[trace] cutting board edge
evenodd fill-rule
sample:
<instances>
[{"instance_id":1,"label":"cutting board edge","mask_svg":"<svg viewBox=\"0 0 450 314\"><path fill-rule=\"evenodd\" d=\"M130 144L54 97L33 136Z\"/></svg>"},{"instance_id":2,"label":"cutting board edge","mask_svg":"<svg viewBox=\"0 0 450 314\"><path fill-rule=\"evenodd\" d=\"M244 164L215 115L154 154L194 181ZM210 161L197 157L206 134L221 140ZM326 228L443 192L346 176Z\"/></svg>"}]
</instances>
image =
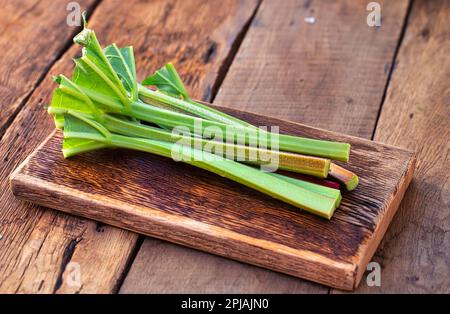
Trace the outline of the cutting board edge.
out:
<instances>
[{"instance_id":1,"label":"cutting board edge","mask_svg":"<svg viewBox=\"0 0 450 314\"><path fill-rule=\"evenodd\" d=\"M77 190L74 197L66 187L59 187L53 183L38 179L22 173L18 170L11 175L10 182L13 194L19 199L68 213L94 220L139 233L228 258L280 272L300 278L309 280L340 289L350 291L356 287L357 264L341 262L329 259L319 254L306 251L297 250L283 245L260 240L255 245L255 239L248 241L242 240L250 237L218 227L168 213L166 219L161 220L161 217L153 217L147 213L154 210L120 202L104 197L103 202L107 201L107 206L98 201L89 201ZM175 226L179 229L177 233L173 233L174 219L180 222ZM251 256L264 256L267 260L257 261ZM124 214L125 211L127 216L127 222L121 219L120 215L115 216L114 214ZM46 196L52 195L53 203L49 203ZM323 270L316 273L308 270L319 268ZM226 236L219 234L218 229L225 232ZM284 256L284 260L280 260L280 254ZM287 266L277 266L282 262ZM270 250L270 246L279 250ZM198 227L204 228L199 232ZM272 257L269 253L275 253ZM68 208L67 204L72 204ZM240 240L235 240L237 236ZM228 246L223 246L224 242Z\"/></svg>"},{"instance_id":2,"label":"cutting board edge","mask_svg":"<svg viewBox=\"0 0 450 314\"><path fill-rule=\"evenodd\" d=\"M381 242L392 220L395 215L406 192L413 178L416 166L417 160L416 154L412 151L409 151L411 155L402 178L399 181L396 187L396 191L388 202L388 204L383 212L375 229L368 240L360 245L358 253L360 260L357 267L356 273L355 286L352 290L356 289L359 285L366 270L366 268Z\"/></svg>"}]
</instances>

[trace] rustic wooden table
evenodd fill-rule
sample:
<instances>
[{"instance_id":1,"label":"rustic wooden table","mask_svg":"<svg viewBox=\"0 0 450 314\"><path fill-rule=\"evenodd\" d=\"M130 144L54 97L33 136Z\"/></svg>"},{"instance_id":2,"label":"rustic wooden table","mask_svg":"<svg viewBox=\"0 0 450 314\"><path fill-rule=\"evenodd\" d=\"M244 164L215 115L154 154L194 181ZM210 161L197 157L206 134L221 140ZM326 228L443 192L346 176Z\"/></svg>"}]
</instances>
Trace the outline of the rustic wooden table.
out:
<instances>
[{"instance_id":1,"label":"rustic wooden table","mask_svg":"<svg viewBox=\"0 0 450 314\"><path fill-rule=\"evenodd\" d=\"M418 166L414 179L390 227L373 260L381 265L381 286L369 287L364 279L356 292L450 292L450 87L450 27L450 0L381 1L381 27L369 27L366 21L368 1L238 0L176 0L141 1L79 0L80 5L90 13L90 24L96 31L102 43L132 44L136 51L138 67L147 71L138 73L140 79L170 60L175 63L193 96L222 105L303 123L411 149L417 152ZM8 175L55 127L42 107L49 102L54 85L50 76L61 72L69 74L72 68L71 59L80 49L72 45L72 37L80 28L66 26L66 1L27 1L0 1L3 13L0 22L0 98L0 292L65 293L213 292L228 293L293 292L340 293L324 286L204 253L16 200L9 189ZM74 284L73 271L81 273L81 284Z\"/></svg>"}]
</instances>

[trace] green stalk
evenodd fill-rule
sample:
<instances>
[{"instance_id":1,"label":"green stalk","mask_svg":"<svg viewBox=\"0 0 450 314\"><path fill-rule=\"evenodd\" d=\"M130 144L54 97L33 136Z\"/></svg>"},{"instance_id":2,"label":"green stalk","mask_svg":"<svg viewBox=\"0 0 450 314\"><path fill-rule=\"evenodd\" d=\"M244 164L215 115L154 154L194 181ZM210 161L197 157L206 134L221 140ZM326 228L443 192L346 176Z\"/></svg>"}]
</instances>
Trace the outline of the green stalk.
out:
<instances>
[{"instance_id":1,"label":"green stalk","mask_svg":"<svg viewBox=\"0 0 450 314\"><path fill-rule=\"evenodd\" d=\"M215 127L221 130L225 134L229 132L244 140L243 144L249 145L261 143L261 140L270 136L272 139L272 133L262 131L253 127L247 127L234 125L230 125L201 118L194 117L164 109L159 108L140 102L134 102L130 104L130 111L122 113L136 118L145 121L174 128L182 126L188 128L192 133L196 133L200 135L199 131L203 133L204 128L209 127ZM348 157L350 145L346 143L331 142L286 135L279 135L279 150L333 159L346 161ZM271 141L267 141L268 148L271 148ZM196 125L202 126L200 130L196 130Z\"/></svg>"},{"instance_id":2,"label":"green stalk","mask_svg":"<svg viewBox=\"0 0 450 314\"><path fill-rule=\"evenodd\" d=\"M64 145L62 150L63 152L63 157L68 158L79 154L88 152L100 149L106 148L109 146L106 144L102 143L95 140L86 140L88 141L83 141L76 145L72 145L68 148L64 148Z\"/></svg>"},{"instance_id":3,"label":"green stalk","mask_svg":"<svg viewBox=\"0 0 450 314\"><path fill-rule=\"evenodd\" d=\"M277 173L271 173L269 174L278 178L286 181L313 192L332 198L336 200L335 207L339 207L340 203L341 203L342 197L340 190L328 187L313 183L298 179L287 176Z\"/></svg>"},{"instance_id":4,"label":"green stalk","mask_svg":"<svg viewBox=\"0 0 450 314\"><path fill-rule=\"evenodd\" d=\"M254 127L253 125L237 118L205 105L188 99L184 100L175 98L164 94L160 92L149 89L139 84L138 87L138 92L141 99L145 102L155 101L164 105L170 110L178 109L180 112L189 113L202 118L231 125L238 125L248 127Z\"/></svg>"},{"instance_id":5,"label":"green stalk","mask_svg":"<svg viewBox=\"0 0 450 314\"><path fill-rule=\"evenodd\" d=\"M163 104L195 115L201 117L202 125L207 126L214 125L222 128L225 126L233 126L237 129L249 132L257 130L262 136L265 132L246 122L199 103L190 100L188 101L176 98L157 91L152 90L139 85L139 94L143 100L150 99ZM302 154L318 156L331 159L343 161L349 161L350 144L346 143L318 140L281 134L279 136L279 149ZM148 119L152 112L152 106L144 106L134 102L131 106L131 111L133 115L143 114L142 119ZM191 119L195 119L193 116L187 116ZM179 115L183 115L182 113L174 112ZM177 125L169 125L165 122L169 126L173 127Z\"/></svg>"},{"instance_id":6,"label":"green stalk","mask_svg":"<svg viewBox=\"0 0 450 314\"><path fill-rule=\"evenodd\" d=\"M250 146L240 145L209 140L202 138L178 134L174 134L169 131L145 125L130 122L104 114L104 120L103 124L109 131L120 134L130 136L134 136L151 139L162 140L170 142L181 142L195 148L201 147L203 149L206 145L210 145L214 146L214 154L222 153L221 156L226 158L233 159L259 165L269 164L270 160L278 164L274 165L279 169L306 174L321 178L327 177L330 165L330 161L326 159L296 154L275 150L273 151Z\"/></svg>"},{"instance_id":7,"label":"green stalk","mask_svg":"<svg viewBox=\"0 0 450 314\"><path fill-rule=\"evenodd\" d=\"M256 145L267 142L267 148L272 148L271 142L267 137L280 136L279 147L280 150L332 159L344 160L348 157L349 145L344 143L316 140L307 138L284 135L274 135L254 127L247 127L236 125L231 125L199 118L146 104L140 101L130 102L125 109L118 110L119 101L102 96L100 94L83 90L89 98L102 105L110 112L115 113L120 113L124 115L148 122L172 128L179 127L185 127L189 129L191 133L195 133L203 137L204 128L211 127L218 128L224 134L232 134L234 139L239 138L244 142L237 144ZM56 114L58 109L49 107L49 113ZM159 93L160 96L167 97L173 100L178 101L178 99Z\"/></svg>"},{"instance_id":8,"label":"green stalk","mask_svg":"<svg viewBox=\"0 0 450 314\"><path fill-rule=\"evenodd\" d=\"M211 146L214 150L214 154L227 158L259 165L271 166L279 169L306 174L321 178L325 178L328 174L330 166L330 160L326 159L296 154L274 150L273 151L255 147L215 141L189 135L180 134L176 134L164 129L149 126L115 117L108 114L103 114L100 118L102 124L108 131L122 135L174 142L178 142L196 148L203 148L207 145ZM68 110L53 108L49 108L50 113L66 114ZM100 119L97 116L96 120Z\"/></svg>"},{"instance_id":9,"label":"green stalk","mask_svg":"<svg viewBox=\"0 0 450 314\"><path fill-rule=\"evenodd\" d=\"M298 179L276 173L267 173L282 180L283 180L291 183L315 193L317 193L330 198L335 199L335 208L339 207L341 202L342 198L340 190L335 189L313 183ZM68 158L78 154L87 152L108 147L108 145L97 141L84 141L78 145L63 149L63 154L65 158ZM66 134L66 138L69 138L69 135Z\"/></svg>"},{"instance_id":10,"label":"green stalk","mask_svg":"<svg viewBox=\"0 0 450 314\"><path fill-rule=\"evenodd\" d=\"M272 178L265 173L261 171L227 159L214 160L210 154L205 152L193 149L186 150L182 149L184 157L188 159L184 162L220 175L280 200L325 218L330 219L335 209L336 200L310 191L283 180ZM164 156L169 157L176 144L145 139L131 138L118 135L112 135L111 142L113 146L124 148L139 150ZM202 158L206 159L211 158L207 163Z\"/></svg>"},{"instance_id":11,"label":"green stalk","mask_svg":"<svg viewBox=\"0 0 450 314\"><path fill-rule=\"evenodd\" d=\"M158 96L157 92L138 84L139 97L145 102L149 102L156 105L160 100L166 110L177 110L177 112L188 113L207 119L232 125L251 127L255 127L247 122L234 117L213 108L187 98L184 102L181 101L171 102L156 96ZM350 191L356 188L359 180L357 175L331 162L331 170L330 175L345 185L346 189ZM290 138L290 136L281 134L279 137L287 151L295 144L295 139ZM348 161L348 155L344 155L342 159L336 158L337 160ZM178 76L175 70L171 64L165 66L171 66L171 70Z\"/></svg>"},{"instance_id":12,"label":"green stalk","mask_svg":"<svg viewBox=\"0 0 450 314\"><path fill-rule=\"evenodd\" d=\"M267 174L251 167L238 163L228 159L220 158L209 153L191 148L183 147L176 143L132 137L114 134L110 134L105 137L99 133L95 134L91 132L77 131L71 131L69 127L65 127L64 134L64 139L83 139L98 142L107 146L121 148L136 150L151 153L170 158L174 150L180 153L182 157L181 161L217 174L283 201L292 205L328 219L332 217L333 213L336 208L336 199L313 192L292 183ZM73 151L63 150L65 157L73 155ZM90 121L91 127L98 127L95 121Z\"/></svg>"},{"instance_id":13,"label":"green stalk","mask_svg":"<svg viewBox=\"0 0 450 314\"><path fill-rule=\"evenodd\" d=\"M255 146L216 142L196 137L189 137L189 143L195 147L202 147L206 144L212 144L228 158L237 158L242 161L249 161L255 164L264 164L264 160L260 159L254 160L249 160L249 156L264 157L266 165L276 167L281 169L315 176L321 178L327 177L330 165L330 161L326 159L281 151L274 149L269 151ZM83 100L85 104L90 104L89 108L96 119L105 125L108 130L116 133L153 139L161 139L174 142L180 139L174 138L170 131L147 126L133 122L115 118L111 115L102 113L102 107L107 109L114 113L120 112L120 102L89 90L81 88L77 89L70 89L62 85L59 90ZM154 123L171 127L181 125L189 127L189 132L194 132L196 122L199 118L175 113L171 111L138 103L131 103L131 117L154 122ZM251 129L249 135L245 128L246 143L258 143L259 139L255 129ZM56 116L63 115L69 109L50 106L47 111ZM233 129L236 134L244 128L220 124L220 126L222 131L226 133L227 129ZM219 124L201 118L201 123L215 126ZM76 86L68 79L61 77L58 81ZM62 122L56 119L57 125L62 126ZM102 104L101 108L96 108L96 104ZM268 164L275 160L276 164ZM186 144L186 137L182 138ZM138 108L144 108L144 112ZM272 148L269 142L268 148Z\"/></svg>"}]
</instances>

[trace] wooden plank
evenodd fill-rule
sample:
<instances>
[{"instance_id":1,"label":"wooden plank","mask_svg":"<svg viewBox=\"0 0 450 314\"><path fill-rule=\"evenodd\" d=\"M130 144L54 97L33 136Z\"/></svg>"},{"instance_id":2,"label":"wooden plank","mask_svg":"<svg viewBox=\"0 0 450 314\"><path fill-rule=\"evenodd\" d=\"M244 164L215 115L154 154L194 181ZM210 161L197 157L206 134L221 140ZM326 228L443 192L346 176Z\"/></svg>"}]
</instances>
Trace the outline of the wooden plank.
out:
<instances>
[{"instance_id":1,"label":"wooden plank","mask_svg":"<svg viewBox=\"0 0 450 314\"><path fill-rule=\"evenodd\" d=\"M14 195L25 200L127 229L307 279L342 289L350 290L355 288L398 206L411 179L415 164L415 158L411 152L371 141L330 132L276 119L225 109L229 113L256 125L277 126L284 132L295 135L345 142L352 144L352 159L346 166L360 175L360 185L355 192L345 194L339 209L330 221L305 212L219 176L182 163L175 163L170 159L133 151L117 150L113 154L108 150L84 154L71 159L63 159L61 151L61 131L53 136L31 155L13 174L11 182Z\"/></svg>"},{"instance_id":2,"label":"wooden plank","mask_svg":"<svg viewBox=\"0 0 450 314\"><path fill-rule=\"evenodd\" d=\"M137 234L107 226L101 226L92 221L48 210L16 200L10 191L7 178L11 172L55 128L51 120L42 107L42 103L48 103L55 85L48 75L19 114L0 142L0 223L0 292L83 292L112 292L116 290L137 241ZM120 45L134 44L140 80L171 59L179 69L196 97L207 95L218 74L219 69L231 50L233 43L256 6L256 1L242 1L228 0L226 6L220 1L176 1L170 0L146 2L137 1L105 1L100 4L90 22L102 43L116 42ZM50 71L51 74L63 73L70 75L72 68L71 59L80 49L73 46ZM79 264L81 274L81 287L71 283L73 272Z\"/></svg>"},{"instance_id":3,"label":"wooden plank","mask_svg":"<svg viewBox=\"0 0 450 314\"><path fill-rule=\"evenodd\" d=\"M414 179L386 236L374 258L382 266L380 287L361 287L361 292L400 293L450 293L450 222L449 217L450 201L450 91L448 83L450 82L450 31L448 24L450 17L450 1L414 1L403 43L398 53L397 65L391 81L375 135L376 140L414 150L418 156L418 166Z\"/></svg>"},{"instance_id":4,"label":"wooden plank","mask_svg":"<svg viewBox=\"0 0 450 314\"><path fill-rule=\"evenodd\" d=\"M26 0L28 1L0 1L0 6L2 10L2 17L0 21L0 50L2 54L0 61L0 100L0 139L15 115L34 89L44 76L49 68L67 47L76 28L66 25L66 17L69 12L66 9L66 2L46 0L42 1ZM89 9L95 4L96 0L83 0L78 2L82 9Z\"/></svg>"},{"instance_id":5,"label":"wooden plank","mask_svg":"<svg viewBox=\"0 0 450 314\"><path fill-rule=\"evenodd\" d=\"M341 132L369 138L373 132L386 81L407 10L408 1L377 1L382 5L383 24L381 28L369 28L366 23L366 1L286 1L280 2L267 0L262 3L216 98L216 102L226 106L305 123ZM200 258L187 249L147 238L124 282L121 292L161 292L165 291L184 292L240 292L245 293L260 292L329 292L325 287L299 280L294 287L292 278L232 261L225 261L219 257L210 256L197 268L190 267ZM316 23L311 25L304 22L304 17L316 16ZM149 265L163 271L148 271ZM175 257L168 260L164 254L170 254ZM242 279L258 277L257 281Z\"/></svg>"},{"instance_id":6,"label":"wooden plank","mask_svg":"<svg viewBox=\"0 0 450 314\"><path fill-rule=\"evenodd\" d=\"M402 27L407 7L407 1L378 1L382 7L383 26L379 29L366 25L366 9L367 1L305 1L287 0L282 5L277 1L265 1L262 5L221 88L224 92L218 94L216 101L224 106L271 116L370 139L373 132L387 77ZM313 16L316 20L315 24L305 23L304 18Z\"/></svg>"}]
</instances>

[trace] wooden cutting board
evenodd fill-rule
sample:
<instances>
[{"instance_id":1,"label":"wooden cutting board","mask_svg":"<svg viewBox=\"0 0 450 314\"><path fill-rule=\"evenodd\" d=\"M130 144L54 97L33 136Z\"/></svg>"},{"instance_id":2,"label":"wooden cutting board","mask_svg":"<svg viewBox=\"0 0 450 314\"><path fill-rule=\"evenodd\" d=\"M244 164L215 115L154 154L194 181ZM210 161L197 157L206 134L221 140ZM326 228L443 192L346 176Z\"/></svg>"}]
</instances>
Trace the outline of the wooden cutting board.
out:
<instances>
[{"instance_id":1,"label":"wooden cutting board","mask_svg":"<svg viewBox=\"0 0 450 314\"><path fill-rule=\"evenodd\" d=\"M62 137L59 131L55 132L30 155L11 175L11 185L14 195L24 200L173 242L346 290L352 290L358 285L368 264L394 215L413 175L416 160L412 152L383 144L313 128L303 125L219 107L224 111L260 126L279 126L284 133L352 143L350 162L345 166L359 175L361 184L354 192L343 192L343 201L330 221L315 216L221 177L173 160L149 154L123 150L105 150L93 152L67 159L62 158L61 147Z\"/></svg>"}]
</instances>

